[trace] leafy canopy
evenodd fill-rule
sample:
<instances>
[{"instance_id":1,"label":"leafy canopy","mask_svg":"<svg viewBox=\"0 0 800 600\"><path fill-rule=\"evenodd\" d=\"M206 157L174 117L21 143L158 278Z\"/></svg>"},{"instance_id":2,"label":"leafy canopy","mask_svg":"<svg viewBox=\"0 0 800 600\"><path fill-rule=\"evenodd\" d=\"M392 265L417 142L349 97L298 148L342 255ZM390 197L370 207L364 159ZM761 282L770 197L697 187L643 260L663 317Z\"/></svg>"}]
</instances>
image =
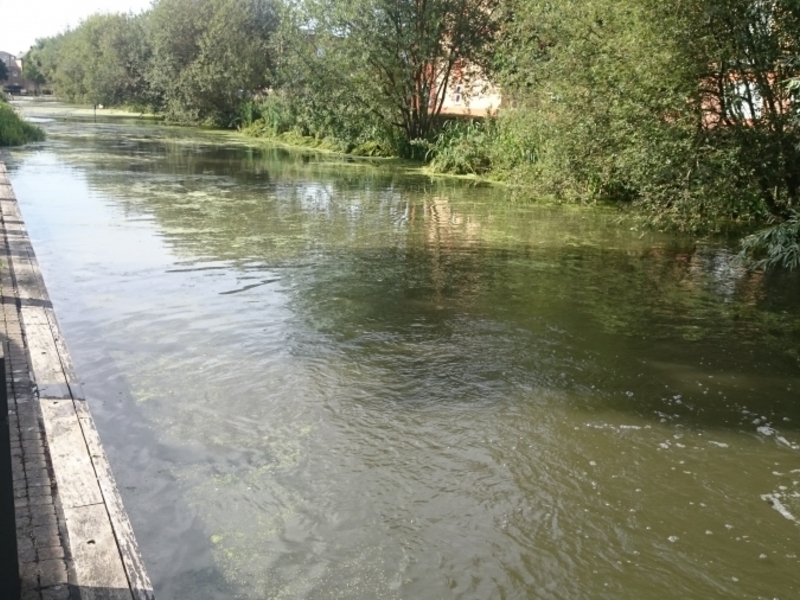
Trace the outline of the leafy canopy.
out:
<instances>
[{"instance_id":1,"label":"leafy canopy","mask_svg":"<svg viewBox=\"0 0 800 600\"><path fill-rule=\"evenodd\" d=\"M407 155L413 141L430 139L436 131L447 87L455 71L465 65L482 63L497 30L496 12L499 0L305 0L297 20L304 25L298 31L307 41L296 45L303 53L304 70L324 86L329 96L339 96L344 100L345 110L358 111L375 121L377 126L396 131Z\"/></svg>"}]
</instances>

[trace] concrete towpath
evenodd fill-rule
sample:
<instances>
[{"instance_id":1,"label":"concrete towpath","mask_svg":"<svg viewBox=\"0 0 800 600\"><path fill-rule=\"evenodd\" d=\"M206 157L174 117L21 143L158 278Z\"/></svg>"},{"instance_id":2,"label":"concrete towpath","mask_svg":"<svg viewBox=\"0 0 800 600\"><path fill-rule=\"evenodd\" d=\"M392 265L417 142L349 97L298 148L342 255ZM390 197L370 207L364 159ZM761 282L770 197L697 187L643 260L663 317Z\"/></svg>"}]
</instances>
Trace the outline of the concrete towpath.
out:
<instances>
[{"instance_id":1,"label":"concrete towpath","mask_svg":"<svg viewBox=\"0 0 800 600\"><path fill-rule=\"evenodd\" d=\"M14 496L22 600L155 600L135 538L61 332L4 165L0 161L0 337L5 349ZM0 581L0 598L7 599Z\"/></svg>"}]
</instances>

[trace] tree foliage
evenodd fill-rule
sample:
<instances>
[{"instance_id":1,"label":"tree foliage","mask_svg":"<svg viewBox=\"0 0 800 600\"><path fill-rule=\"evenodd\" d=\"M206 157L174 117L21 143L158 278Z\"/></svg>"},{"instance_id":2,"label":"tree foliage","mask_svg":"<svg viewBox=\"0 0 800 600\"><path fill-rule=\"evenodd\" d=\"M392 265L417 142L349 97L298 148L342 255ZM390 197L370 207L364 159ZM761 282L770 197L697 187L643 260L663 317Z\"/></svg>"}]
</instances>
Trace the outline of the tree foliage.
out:
<instances>
[{"instance_id":1,"label":"tree foliage","mask_svg":"<svg viewBox=\"0 0 800 600\"><path fill-rule=\"evenodd\" d=\"M60 94L71 100L93 104L116 105L126 103L143 103L147 96L144 74L148 51L144 40L141 18L118 14L97 14L86 19L77 30L65 36L59 49L60 57L57 68L53 74L53 82Z\"/></svg>"},{"instance_id":2,"label":"tree foliage","mask_svg":"<svg viewBox=\"0 0 800 600\"><path fill-rule=\"evenodd\" d=\"M499 0L352 0L345 2L334 0L307 0L303 5L299 20L302 25L296 31L307 39L296 46L303 52L304 71L318 82L324 82L326 95L343 97L345 110L364 114L383 130L394 130L401 144L400 151L409 155L413 141L431 139L436 132L447 86L457 66L481 63L498 27L495 15Z\"/></svg>"},{"instance_id":3,"label":"tree foliage","mask_svg":"<svg viewBox=\"0 0 800 600\"><path fill-rule=\"evenodd\" d=\"M276 22L276 12L270 0L157 0L151 10L140 15L99 14L89 17L75 29L51 38L40 40L30 51L26 65L28 76L35 81L51 83L58 95L69 101L108 105L137 105L164 112L171 120L189 123L208 123L225 126L231 126L243 98L268 85L271 69L269 38Z\"/></svg>"},{"instance_id":4,"label":"tree foliage","mask_svg":"<svg viewBox=\"0 0 800 600\"><path fill-rule=\"evenodd\" d=\"M130 104L146 105L165 114L171 121L229 126L247 125L261 117L260 131L290 128L301 134L330 139L347 151L366 146L369 153L424 156L442 124L440 113L453 72L484 63L499 25L496 15L500 0L311 0L278 4L272 0L156 0L150 10L141 15L94 15L72 31L39 42L31 52L29 74L38 81L47 80L67 100L107 105Z\"/></svg>"},{"instance_id":5,"label":"tree foliage","mask_svg":"<svg viewBox=\"0 0 800 600\"><path fill-rule=\"evenodd\" d=\"M730 147L740 172L732 179L737 188L744 189L759 200L759 209L778 219L788 219L800 200L800 156L797 149L800 137L793 121L793 92L786 84L788 79L799 74L796 59L800 54L800 3L796 0L708 0L689 4L684 14L684 23L692 26L692 34L680 36L681 59L692 66L700 82L699 97L695 101L703 116L703 134L711 144Z\"/></svg>"},{"instance_id":6,"label":"tree foliage","mask_svg":"<svg viewBox=\"0 0 800 600\"><path fill-rule=\"evenodd\" d=\"M48 81L48 77L53 67L52 48L56 45L58 37L38 39L34 45L27 53L23 66L23 76L39 85L43 85Z\"/></svg>"},{"instance_id":7,"label":"tree foliage","mask_svg":"<svg viewBox=\"0 0 800 600\"><path fill-rule=\"evenodd\" d=\"M148 74L149 84L160 93L161 106L173 120L188 122L207 122L223 126L234 125L242 99L269 85L272 62L269 44L271 34L277 24L277 12L269 0L159 0L148 16L148 29L152 46L152 60Z\"/></svg>"},{"instance_id":8,"label":"tree foliage","mask_svg":"<svg viewBox=\"0 0 800 600\"><path fill-rule=\"evenodd\" d=\"M522 113L535 115L538 134L532 141L539 159L528 174L538 187L562 197L631 199L644 207L656 222L692 228L713 226L723 221L763 218L767 213L782 219L796 203L798 174L797 131L790 120L792 110L784 80L797 72L791 57L800 55L800 25L797 0L604 0L545 2L518 1L509 6L497 70Z\"/></svg>"}]
</instances>

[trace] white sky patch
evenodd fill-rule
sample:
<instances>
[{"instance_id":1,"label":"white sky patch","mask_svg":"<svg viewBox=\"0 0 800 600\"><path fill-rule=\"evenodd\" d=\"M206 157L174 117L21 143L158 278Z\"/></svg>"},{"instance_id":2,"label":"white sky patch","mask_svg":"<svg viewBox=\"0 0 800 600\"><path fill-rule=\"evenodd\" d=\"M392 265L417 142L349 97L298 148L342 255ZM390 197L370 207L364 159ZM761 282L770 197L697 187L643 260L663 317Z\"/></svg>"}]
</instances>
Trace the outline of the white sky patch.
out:
<instances>
[{"instance_id":1,"label":"white sky patch","mask_svg":"<svg viewBox=\"0 0 800 600\"><path fill-rule=\"evenodd\" d=\"M128 12L139 13L151 6L151 0L50 0L0 0L0 50L16 55L26 52L34 43L37 38L49 37L79 25L82 20L97 12L113 13L118 12Z\"/></svg>"}]
</instances>

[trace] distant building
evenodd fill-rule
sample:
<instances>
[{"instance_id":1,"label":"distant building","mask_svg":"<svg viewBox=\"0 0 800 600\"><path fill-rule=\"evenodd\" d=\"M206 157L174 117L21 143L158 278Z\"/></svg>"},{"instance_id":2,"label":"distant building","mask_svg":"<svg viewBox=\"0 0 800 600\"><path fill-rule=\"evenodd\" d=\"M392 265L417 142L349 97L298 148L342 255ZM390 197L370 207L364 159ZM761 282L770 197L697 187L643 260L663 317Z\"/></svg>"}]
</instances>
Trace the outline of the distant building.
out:
<instances>
[{"instance_id":1,"label":"distant building","mask_svg":"<svg viewBox=\"0 0 800 600\"><path fill-rule=\"evenodd\" d=\"M23 71L24 57L18 57L7 52L0 51L0 59L6 66L8 73L8 79L2 82L2 88L4 92L15 95L32 94L36 92L38 86L33 82L23 77Z\"/></svg>"},{"instance_id":2,"label":"distant building","mask_svg":"<svg viewBox=\"0 0 800 600\"><path fill-rule=\"evenodd\" d=\"M442 106L441 114L448 115L464 115L476 117L486 117L496 114L502 102L501 92L486 76L482 69L476 65L462 62L455 65L450 77Z\"/></svg>"}]
</instances>

